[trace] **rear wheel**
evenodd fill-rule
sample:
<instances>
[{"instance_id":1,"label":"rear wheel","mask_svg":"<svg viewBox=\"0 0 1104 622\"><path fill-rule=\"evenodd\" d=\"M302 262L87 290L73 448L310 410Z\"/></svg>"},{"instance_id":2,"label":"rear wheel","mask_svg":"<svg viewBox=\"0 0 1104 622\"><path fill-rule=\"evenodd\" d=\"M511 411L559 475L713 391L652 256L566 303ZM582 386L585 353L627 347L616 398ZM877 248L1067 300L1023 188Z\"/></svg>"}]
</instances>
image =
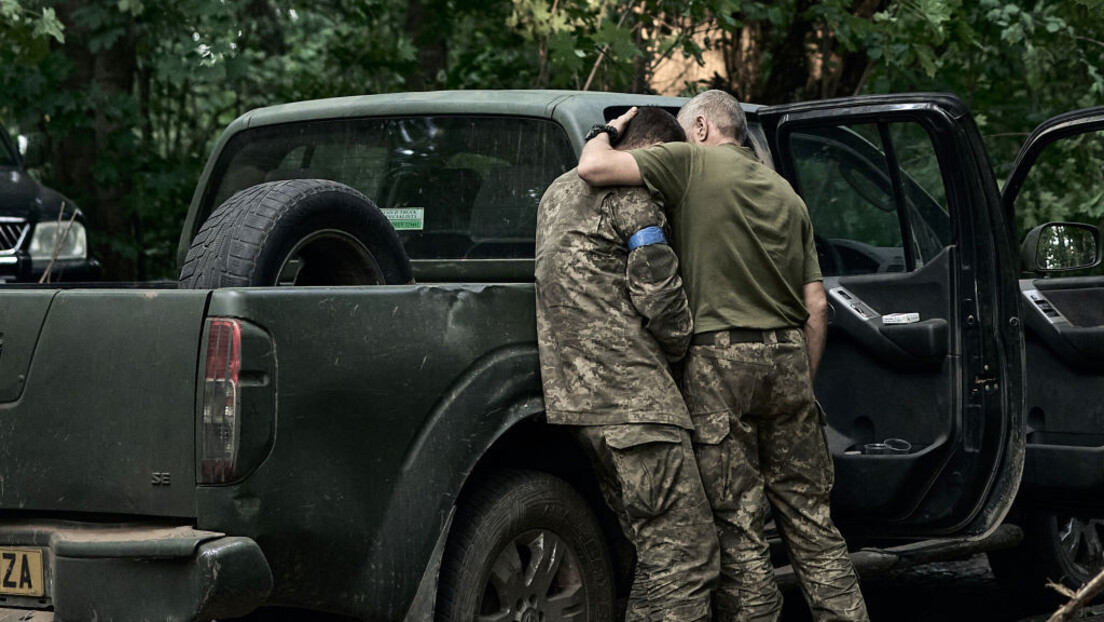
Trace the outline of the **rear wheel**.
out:
<instances>
[{"instance_id":1,"label":"rear wheel","mask_svg":"<svg viewBox=\"0 0 1104 622\"><path fill-rule=\"evenodd\" d=\"M1016 548L991 552L989 556L990 566L999 582L1020 597L1041 605L1051 606L1067 600L1056 591L1045 586L1050 580L1076 590L1104 570L1104 519L1092 517L1035 510L1023 521L1024 539Z\"/></svg>"},{"instance_id":2,"label":"rear wheel","mask_svg":"<svg viewBox=\"0 0 1104 622\"><path fill-rule=\"evenodd\" d=\"M469 622L518 621L522 622L611 621L613 604L612 570L608 551L598 522L582 497L566 482L548 474L530 471L509 471L497 475L482 483L461 502L447 546L439 584L436 617L438 622Z\"/></svg>"},{"instance_id":3,"label":"rear wheel","mask_svg":"<svg viewBox=\"0 0 1104 622\"><path fill-rule=\"evenodd\" d=\"M383 213L368 199L354 189L333 181L314 179L296 179L259 184L235 194L215 210L201 228L194 239L181 272L180 283L183 288L212 288L234 286L296 285L366 285L407 283L411 281L410 263L400 240Z\"/></svg>"}]
</instances>

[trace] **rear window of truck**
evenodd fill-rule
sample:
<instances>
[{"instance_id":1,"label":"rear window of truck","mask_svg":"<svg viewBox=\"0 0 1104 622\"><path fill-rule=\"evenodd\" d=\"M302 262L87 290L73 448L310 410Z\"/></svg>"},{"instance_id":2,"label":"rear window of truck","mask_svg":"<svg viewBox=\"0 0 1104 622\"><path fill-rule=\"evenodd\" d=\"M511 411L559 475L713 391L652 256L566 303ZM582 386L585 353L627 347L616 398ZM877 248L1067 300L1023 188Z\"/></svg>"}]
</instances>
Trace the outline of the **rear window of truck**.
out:
<instances>
[{"instance_id":1,"label":"rear window of truck","mask_svg":"<svg viewBox=\"0 0 1104 622\"><path fill-rule=\"evenodd\" d=\"M359 190L380 207L396 229L411 259L464 259L533 258L537 206L545 189L556 177L575 166L576 158L564 130L555 123L542 119L503 117L422 116L402 118L353 119L311 122L257 128L237 134L227 146L213 174L209 191L200 210L205 217L234 193L263 182L297 178L319 178L340 182Z\"/></svg>"}]
</instances>

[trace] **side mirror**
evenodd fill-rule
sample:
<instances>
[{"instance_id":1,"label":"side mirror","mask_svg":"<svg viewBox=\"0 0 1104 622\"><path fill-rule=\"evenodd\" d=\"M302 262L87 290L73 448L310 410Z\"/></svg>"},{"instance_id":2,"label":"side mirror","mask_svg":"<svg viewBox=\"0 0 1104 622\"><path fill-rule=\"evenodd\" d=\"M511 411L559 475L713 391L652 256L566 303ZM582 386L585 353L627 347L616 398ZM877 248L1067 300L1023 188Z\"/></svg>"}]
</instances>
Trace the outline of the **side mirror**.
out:
<instances>
[{"instance_id":1,"label":"side mirror","mask_svg":"<svg viewBox=\"0 0 1104 622\"><path fill-rule=\"evenodd\" d=\"M1028 232L1021 247L1021 263L1024 271L1040 275L1048 273L1078 270L1096 267L1101 261L1101 230L1089 224L1062 222L1051 222L1037 227Z\"/></svg>"}]
</instances>

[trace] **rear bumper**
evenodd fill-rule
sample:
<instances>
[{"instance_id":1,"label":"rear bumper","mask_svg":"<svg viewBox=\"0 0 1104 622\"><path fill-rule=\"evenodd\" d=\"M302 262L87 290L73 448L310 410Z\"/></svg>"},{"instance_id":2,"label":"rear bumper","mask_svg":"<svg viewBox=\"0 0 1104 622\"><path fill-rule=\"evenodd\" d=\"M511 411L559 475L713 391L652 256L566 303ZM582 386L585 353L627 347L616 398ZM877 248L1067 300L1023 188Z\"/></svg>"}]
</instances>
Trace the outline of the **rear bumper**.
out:
<instances>
[{"instance_id":1,"label":"rear bumper","mask_svg":"<svg viewBox=\"0 0 1104 622\"><path fill-rule=\"evenodd\" d=\"M64 522L0 523L0 546L42 550L45 596L5 596L0 606L40 610L52 607L56 620L118 619L197 620L241 616L259 606L271 592L273 581L269 566L257 544L250 539L197 530L185 526L131 525L109 525ZM6 611L0 607L0 620Z\"/></svg>"}]
</instances>

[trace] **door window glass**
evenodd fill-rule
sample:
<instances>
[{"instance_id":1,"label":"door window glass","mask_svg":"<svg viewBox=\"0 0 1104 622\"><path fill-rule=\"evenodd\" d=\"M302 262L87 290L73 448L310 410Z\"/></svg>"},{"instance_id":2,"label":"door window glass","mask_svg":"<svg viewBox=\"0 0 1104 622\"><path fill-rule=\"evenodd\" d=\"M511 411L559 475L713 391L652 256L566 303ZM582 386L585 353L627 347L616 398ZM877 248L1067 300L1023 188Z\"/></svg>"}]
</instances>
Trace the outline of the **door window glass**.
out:
<instances>
[{"instance_id":1,"label":"door window glass","mask_svg":"<svg viewBox=\"0 0 1104 622\"><path fill-rule=\"evenodd\" d=\"M498 117L410 117L400 118L314 122L250 130L236 136L228 146L220 168L215 171L217 190L204 208L206 214L236 191L267 181L297 178L329 179L349 185L372 199L392 222L412 259L503 258L533 258L537 204L550 182L575 164L575 155L563 130L552 122L537 119Z\"/></svg>"},{"instance_id":2,"label":"door window glass","mask_svg":"<svg viewBox=\"0 0 1104 622\"><path fill-rule=\"evenodd\" d=\"M1044 223L1057 221L1078 222L1104 228L1104 153L1104 130L1062 138L1046 146L1028 172L1023 185L1016 197L1014 206L1019 236L1021 241L1029 230ZM1090 270L1074 273L1081 275L1104 275L1104 265Z\"/></svg>"},{"instance_id":3,"label":"door window glass","mask_svg":"<svg viewBox=\"0 0 1104 622\"><path fill-rule=\"evenodd\" d=\"M1073 221L1099 225L1104 217L1104 166L1104 132L1098 131L1081 134L1057 140L1044 148L1026 176L1024 184L1016 198L1016 217L1022 233L1038 225L1053 221Z\"/></svg>"},{"instance_id":4,"label":"door window glass","mask_svg":"<svg viewBox=\"0 0 1104 622\"><path fill-rule=\"evenodd\" d=\"M951 243L950 219L945 185L936 150L926 130L917 123L895 123L888 126L897 161L902 173L905 205L908 212L907 221L911 240L914 245L918 266L926 263Z\"/></svg>"},{"instance_id":5,"label":"door window glass","mask_svg":"<svg viewBox=\"0 0 1104 622\"><path fill-rule=\"evenodd\" d=\"M860 124L848 126L817 126L795 130L788 138L796 171L798 189L807 204L814 229L822 271L826 276L894 272L902 272L922 266L950 243L950 222L942 176L934 147L926 131L916 123Z\"/></svg>"}]
</instances>

